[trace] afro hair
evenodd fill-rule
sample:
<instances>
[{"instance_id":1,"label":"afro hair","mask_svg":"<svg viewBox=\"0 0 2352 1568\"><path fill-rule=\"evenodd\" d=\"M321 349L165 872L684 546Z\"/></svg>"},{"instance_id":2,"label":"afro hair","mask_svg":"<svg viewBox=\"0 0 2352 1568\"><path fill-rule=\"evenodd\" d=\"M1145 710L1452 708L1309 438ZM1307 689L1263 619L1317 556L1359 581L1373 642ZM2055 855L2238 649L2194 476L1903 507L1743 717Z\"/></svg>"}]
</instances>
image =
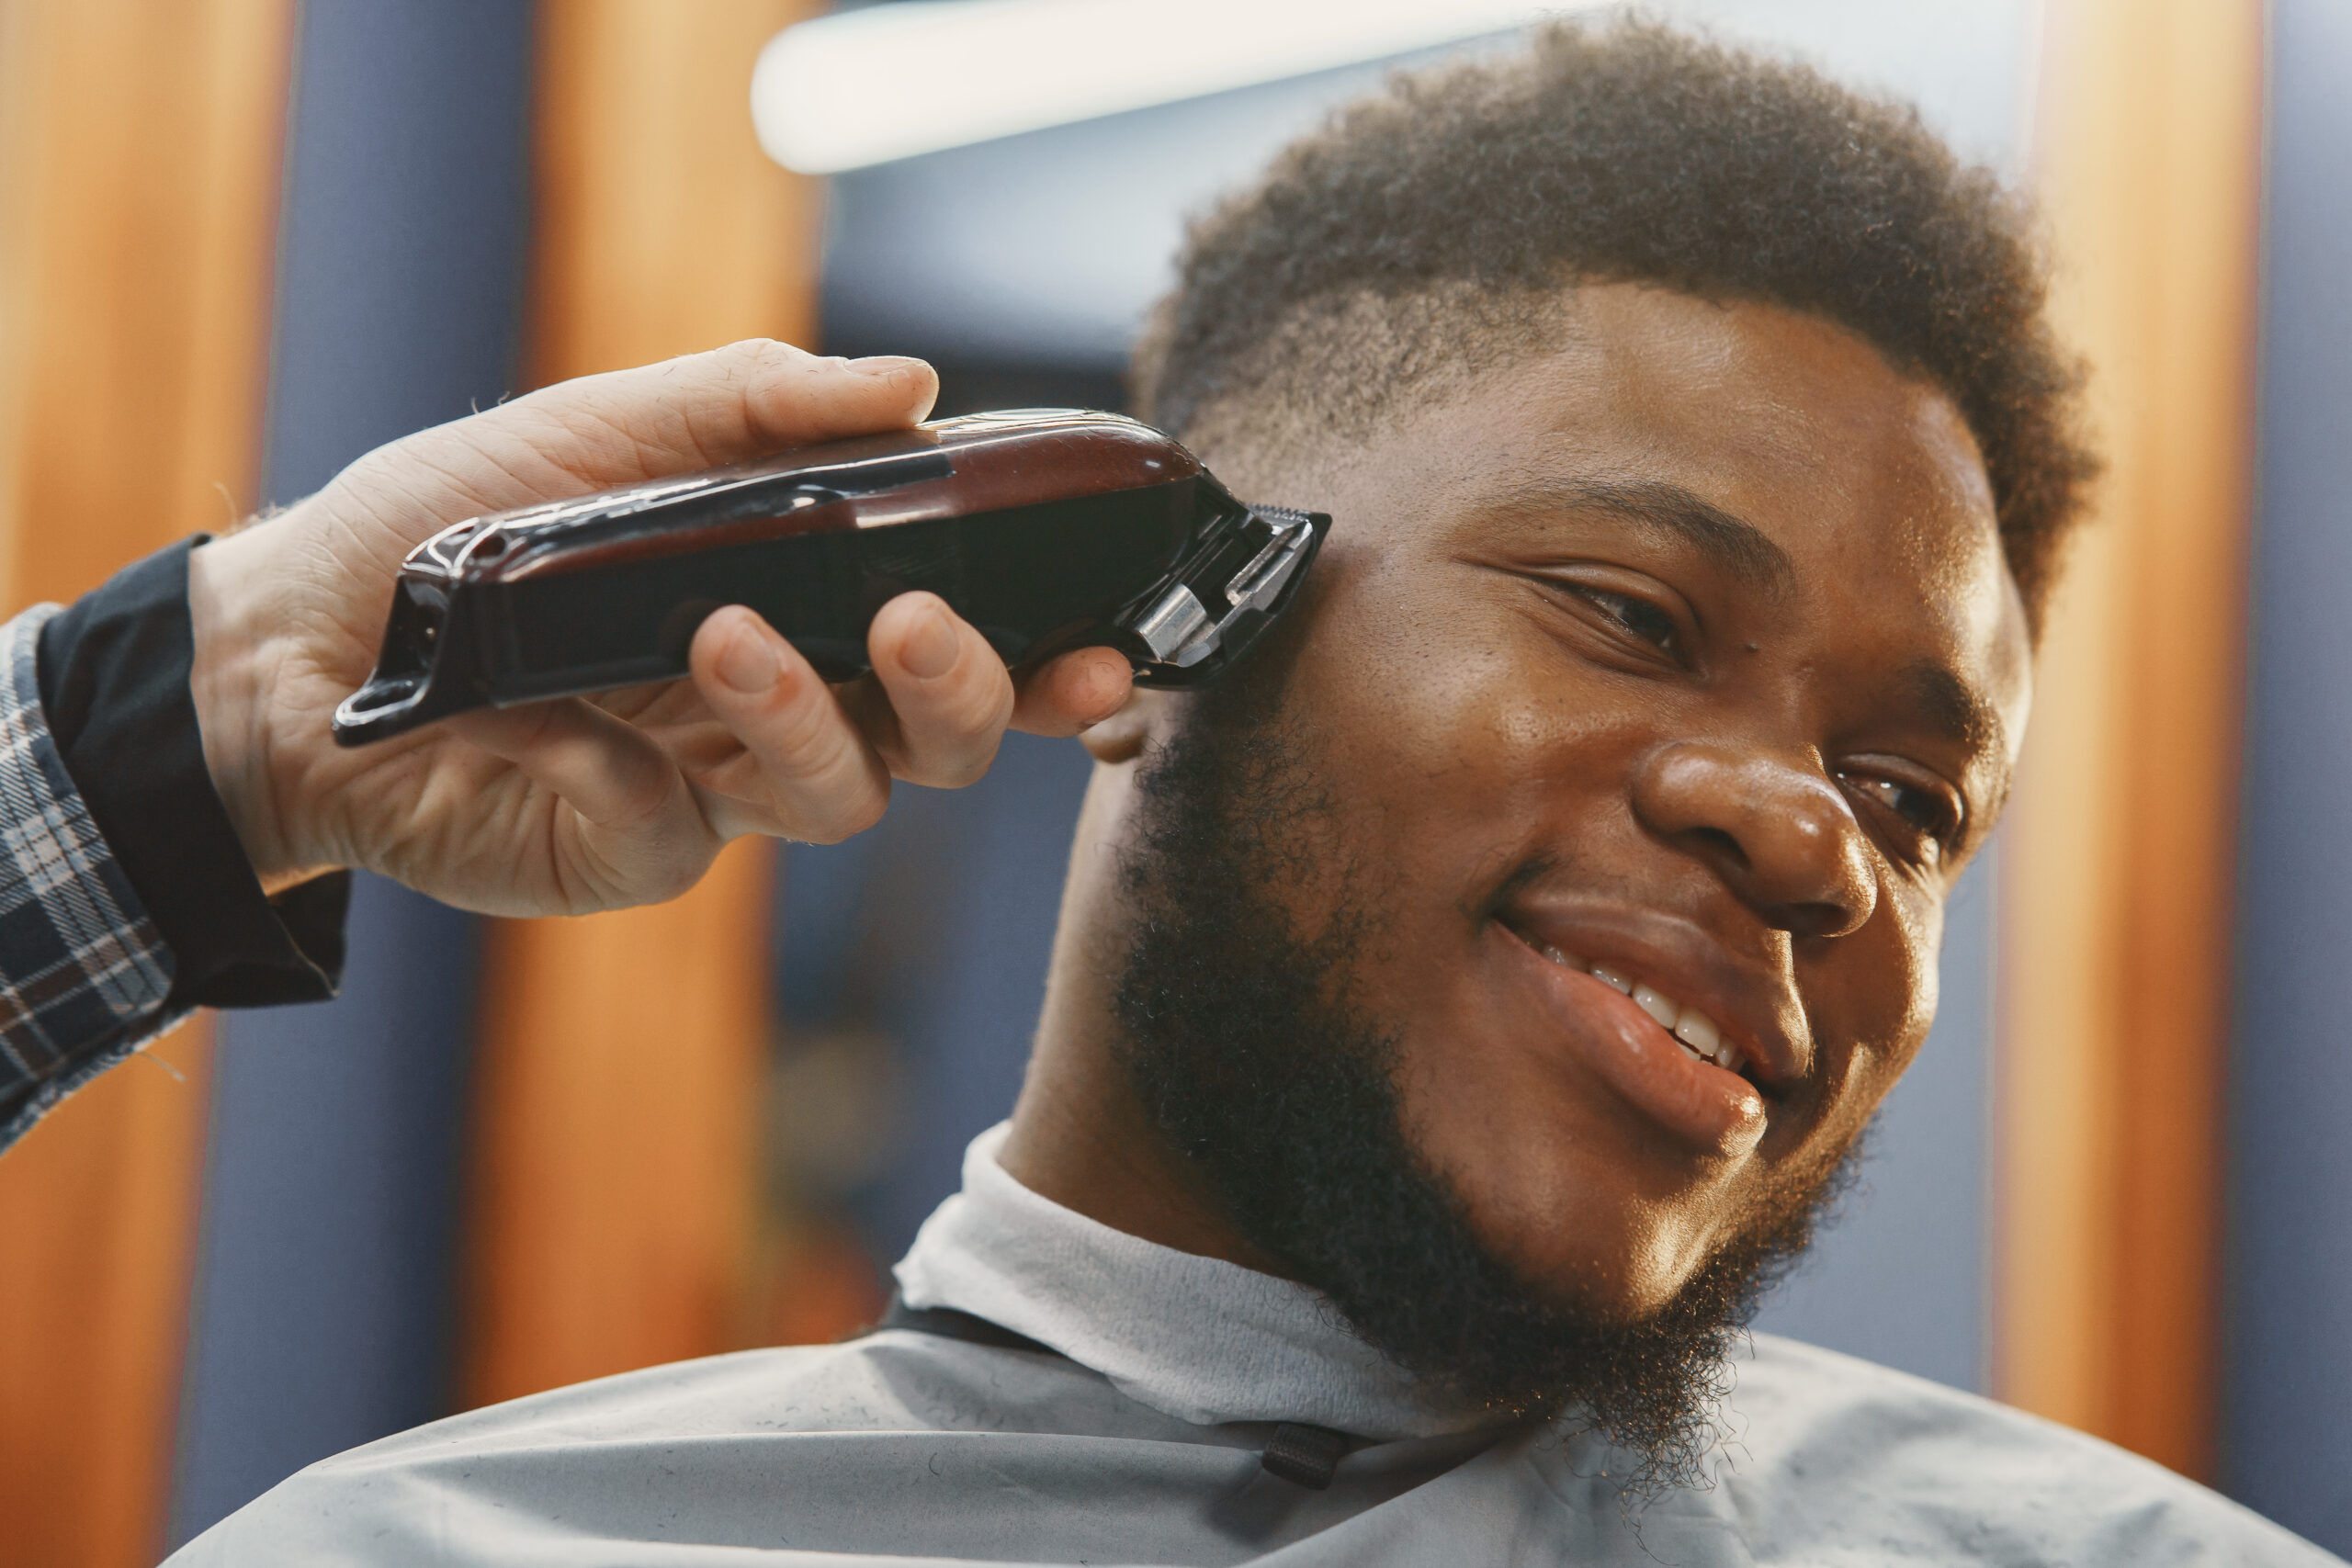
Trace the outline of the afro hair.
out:
<instances>
[{"instance_id":1,"label":"afro hair","mask_svg":"<svg viewBox=\"0 0 2352 1568\"><path fill-rule=\"evenodd\" d=\"M1134 364L1135 398L1145 415L1193 439L1239 430L1363 432L1405 400L1439 396L1471 374L1540 350L1566 288L1582 282L1652 283L1709 299L1766 302L1832 321L1870 342L1893 367L1941 388L1973 431L1990 479L2004 552L2037 638L2050 589L2098 463L2078 434L2082 373L2045 321L2046 276L2030 209L1985 169L1964 166L1908 107L1861 96L1805 68L1637 21L1548 27L1521 53L1402 75L1282 152L1261 182L1196 220Z\"/></svg>"}]
</instances>

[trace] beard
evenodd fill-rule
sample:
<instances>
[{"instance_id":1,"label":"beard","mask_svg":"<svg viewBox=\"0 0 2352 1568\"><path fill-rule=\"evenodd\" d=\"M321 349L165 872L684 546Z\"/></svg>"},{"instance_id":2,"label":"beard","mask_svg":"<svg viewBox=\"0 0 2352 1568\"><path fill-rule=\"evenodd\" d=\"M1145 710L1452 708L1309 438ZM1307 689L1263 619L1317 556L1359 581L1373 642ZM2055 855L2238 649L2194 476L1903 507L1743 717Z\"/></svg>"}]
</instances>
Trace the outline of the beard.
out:
<instances>
[{"instance_id":1,"label":"beard","mask_svg":"<svg viewBox=\"0 0 2352 1568\"><path fill-rule=\"evenodd\" d=\"M1770 1185L1730 1235L1660 1309L1624 1322L1540 1292L1482 1239L1451 1185L1417 1153L1404 1129L1396 1081L1399 1033L1355 1005L1353 977L1380 929L1362 881L1332 841L1333 803L1280 712L1279 677L1260 664L1195 699L1174 737L1146 761L1119 875L1136 923L1115 987L1116 1058L1151 1122L1202 1174L1235 1230L1332 1303L1356 1335L1402 1367L1436 1398L1508 1417L1551 1417L1574 1410L1638 1461L1628 1484L1644 1492L1694 1481L1717 1440L1715 1409L1729 1388L1728 1359L1760 1297L1804 1251L1817 1221L1850 1182L1851 1153L1843 1149ZM1280 902L1281 888L1337 884L1339 893L1317 931L1302 936Z\"/></svg>"}]
</instances>

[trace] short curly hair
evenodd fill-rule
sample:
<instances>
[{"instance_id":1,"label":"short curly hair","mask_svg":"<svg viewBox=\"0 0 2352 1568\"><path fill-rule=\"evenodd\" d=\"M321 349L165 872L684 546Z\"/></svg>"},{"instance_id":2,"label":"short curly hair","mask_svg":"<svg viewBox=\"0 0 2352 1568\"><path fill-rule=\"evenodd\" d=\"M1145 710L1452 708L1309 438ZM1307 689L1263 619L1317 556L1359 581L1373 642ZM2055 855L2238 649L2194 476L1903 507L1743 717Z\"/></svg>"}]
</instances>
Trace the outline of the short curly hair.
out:
<instances>
[{"instance_id":1,"label":"short curly hair","mask_svg":"<svg viewBox=\"0 0 2352 1568\"><path fill-rule=\"evenodd\" d=\"M1469 376L1542 348L1568 284L1650 282L1707 299L1758 300L1813 314L1854 331L1903 373L1925 377L1950 396L1974 434L1988 472L2004 551L2037 638L2065 539L2081 516L2098 461L2079 434L2082 371L2045 321L2046 275L2030 207L1984 169L1963 166L1909 107L1860 96L1811 71L1645 22L1548 27L1515 55L1402 75L1282 152L1258 186L1228 198L1191 227L1174 290L1157 309L1133 363L1133 393L1144 415L1193 440L1368 429L1404 399L1437 397Z\"/></svg>"}]
</instances>

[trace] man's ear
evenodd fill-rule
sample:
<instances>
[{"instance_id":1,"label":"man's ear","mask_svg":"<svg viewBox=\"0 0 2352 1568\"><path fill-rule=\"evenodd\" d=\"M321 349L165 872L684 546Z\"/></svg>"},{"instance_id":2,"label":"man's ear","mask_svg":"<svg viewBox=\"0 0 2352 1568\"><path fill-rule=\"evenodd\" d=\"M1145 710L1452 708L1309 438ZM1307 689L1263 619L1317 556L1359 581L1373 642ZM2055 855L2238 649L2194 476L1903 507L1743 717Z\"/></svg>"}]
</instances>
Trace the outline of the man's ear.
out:
<instances>
[{"instance_id":1,"label":"man's ear","mask_svg":"<svg viewBox=\"0 0 2352 1568\"><path fill-rule=\"evenodd\" d=\"M1134 761L1141 752L1153 731L1163 724L1167 716L1166 693L1136 686L1123 705L1111 716L1082 732L1080 739L1097 763L1118 764Z\"/></svg>"}]
</instances>

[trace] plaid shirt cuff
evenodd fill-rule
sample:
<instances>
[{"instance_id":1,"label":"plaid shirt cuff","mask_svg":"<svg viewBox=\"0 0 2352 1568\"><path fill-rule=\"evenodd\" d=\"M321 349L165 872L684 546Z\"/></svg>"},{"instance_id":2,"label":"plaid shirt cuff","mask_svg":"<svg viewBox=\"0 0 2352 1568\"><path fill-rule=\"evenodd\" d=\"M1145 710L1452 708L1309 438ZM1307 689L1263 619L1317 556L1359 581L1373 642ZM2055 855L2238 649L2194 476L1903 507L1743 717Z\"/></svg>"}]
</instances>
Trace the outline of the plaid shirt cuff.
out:
<instances>
[{"instance_id":1,"label":"plaid shirt cuff","mask_svg":"<svg viewBox=\"0 0 2352 1568\"><path fill-rule=\"evenodd\" d=\"M164 1014L174 970L173 955L129 884L64 767L41 705L36 667L40 627L60 607L42 604L0 626L0 1149L5 1149L64 1097L179 1021Z\"/></svg>"}]
</instances>

